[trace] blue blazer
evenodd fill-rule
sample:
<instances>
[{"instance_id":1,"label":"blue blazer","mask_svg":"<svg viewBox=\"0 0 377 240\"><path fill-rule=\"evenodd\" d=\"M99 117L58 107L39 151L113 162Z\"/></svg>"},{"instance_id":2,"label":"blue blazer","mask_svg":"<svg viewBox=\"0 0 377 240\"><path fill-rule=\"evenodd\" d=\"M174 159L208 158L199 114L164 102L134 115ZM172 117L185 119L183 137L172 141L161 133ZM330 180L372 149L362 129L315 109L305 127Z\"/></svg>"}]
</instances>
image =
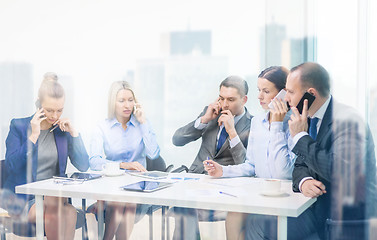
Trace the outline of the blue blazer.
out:
<instances>
[{"instance_id":1,"label":"blue blazer","mask_svg":"<svg viewBox=\"0 0 377 240\"><path fill-rule=\"evenodd\" d=\"M9 132L6 141L6 148L5 165L7 173L7 177L3 187L15 192L15 186L24 184L36 181L36 177L38 164L38 140L35 145L28 138L31 133L31 129L30 122L33 116L30 117L17 119L12 119ZM67 132L62 132L59 127L53 131L55 139L58 155L59 176L65 176L68 155L74 167L81 171L86 171L89 167L89 158L82 140L81 137L73 137Z\"/></svg>"}]
</instances>

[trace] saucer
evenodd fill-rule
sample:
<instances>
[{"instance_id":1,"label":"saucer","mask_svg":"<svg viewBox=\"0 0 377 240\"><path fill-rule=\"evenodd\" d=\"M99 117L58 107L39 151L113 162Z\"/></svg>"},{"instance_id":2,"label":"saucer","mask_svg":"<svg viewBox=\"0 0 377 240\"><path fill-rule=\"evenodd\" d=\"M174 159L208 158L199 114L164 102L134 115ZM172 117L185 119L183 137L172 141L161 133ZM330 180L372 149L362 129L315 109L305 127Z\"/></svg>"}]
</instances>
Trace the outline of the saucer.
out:
<instances>
[{"instance_id":1,"label":"saucer","mask_svg":"<svg viewBox=\"0 0 377 240\"><path fill-rule=\"evenodd\" d=\"M285 197L289 196L289 194L283 191L264 191L260 192L261 195L271 197Z\"/></svg>"},{"instance_id":2,"label":"saucer","mask_svg":"<svg viewBox=\"0 0 377 240\"><path fill-rule=\"evenodd\" d=\"M119 176L125 173L125 171L123 170L117 170L119 171L111 172L111 173L104 171L104 175L107 176L111 177L118 176Z\"/></svg>"}]
</instances>

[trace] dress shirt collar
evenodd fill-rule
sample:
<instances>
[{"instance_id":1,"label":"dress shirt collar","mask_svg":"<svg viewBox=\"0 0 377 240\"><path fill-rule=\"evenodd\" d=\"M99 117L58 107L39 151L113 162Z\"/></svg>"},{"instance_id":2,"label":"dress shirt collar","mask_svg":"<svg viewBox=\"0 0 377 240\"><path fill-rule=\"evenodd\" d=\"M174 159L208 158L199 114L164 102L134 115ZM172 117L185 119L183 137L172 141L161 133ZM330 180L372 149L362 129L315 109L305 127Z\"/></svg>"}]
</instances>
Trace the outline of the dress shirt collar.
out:
<instances>
[{"instance_id":1,"label":"dress shirt collar","mask_svg":"<svg viewBox=\"0 0 377 240\"><path fill-rule=\"evenodd\" d=\"M324 116L329 104L332 97L331 95L330 95L323 105L322 105L312 117L312 118L316 117L321 120L322 120Z\"/></svg>"},{"instance_id":2,"label":"dress shirt collar","mask_svg":"<svg viewBox=\"0 0 377 240\"><path fill-rule=\"evenodd\" d=\"M268 122L269 121L270 111L267 111L264 115L264 117L262 121L264 122Z\"/></svg>"},{"instance_id":3,"label":"dress shirt collar","mask_svg":"<svg viewBox=\"0 0 377 240\"><path fill-rule=\"evenodd\" d=\"M132 113L130 120L129 120L126 125L129 126L130 124L134 126L137 126L138 124L138 122ZM109 120L109 123L111 128L118 125L122 125L121 124L117 119L115 116L114 118Z\"/></svg>"},{"instance_id":4,"label":"dress shirt collar","mask_svg":"<svg viewBox=\"0 0 377 240\"><path fill-rule=\"evenodd\" d=\"M245 115L245 108L244 106L243 111L240 115L234 117L234 120L235 126L241 118Z\"/></svg>"}]
</instances>

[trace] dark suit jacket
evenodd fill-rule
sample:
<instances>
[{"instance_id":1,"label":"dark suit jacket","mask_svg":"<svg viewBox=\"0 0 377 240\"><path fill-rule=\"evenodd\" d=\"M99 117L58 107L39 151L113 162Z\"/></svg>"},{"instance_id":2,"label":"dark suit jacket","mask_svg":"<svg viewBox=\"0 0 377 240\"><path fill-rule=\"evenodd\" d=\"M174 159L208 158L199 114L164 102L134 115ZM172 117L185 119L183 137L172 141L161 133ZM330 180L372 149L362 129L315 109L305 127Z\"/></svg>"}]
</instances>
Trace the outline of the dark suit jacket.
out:
<instances>
[{"instance_id":1,"label":"dark suit jacket","mask_svg":"<svg viewBox=\"0 0 377 240\"><path fill-rule=\"evenodd\" d=\"M6 150L5 163L7 174L7 179L5 180L4 187L14 192L15 190L15 186L35 181L36 179L38 159L38 141L34 145L28 138L31 132L30 121L33 116L25 118L11 120L10 129L6 141ZM62 132L59 127L54 130L54 135L57 148L59 165L59 176L65 176L68 156L75 167L81 171L86 171L89 167L88 155L85 149L85 147L80 136L74 138L67 132Z\"/></svg>"},{"instance_id":2,"label":"dark suit jacket","mask_svg":"<svg viewBox=\"0 0 377 240\"><path fill-rule=\"evenodd\" d=\"M238 122L235 127L241 142L231 149L227 139L217 154L216 151L216 145L217 135L219 130L218 121L219 116L208 123L207 127L201 130L196 129L194 126L195 121L191 122L185 126L178 129L173 136L173 144L177 146L183 146L190 142L195 141L201 137L202 139L202 143L198 153L194 161L189 169L190 172L197 173L205 173L204 167L202 162L208 157L222 165L233 165L243 163L245 159L250 125L252 117L245 107L245 114ZM200 117L204 115L208 107L205 107L203 111L199 116Z\"/></svg>"},{"instance_id":3,"label":"dark suit jacket","mask_svg":"<svg viewBox=\"0 0 377 240\"><path fill-rule=\"evenodd\" d=\"M311 177L322 182L326 187L327 193L317 198L317 201L310 210L314 212L317 222L317 227L320 238L324 238L325 219L330 218L338 220L351 219L362 219L370 215L374 215L375 203L371 203L376 200L376 173L374 147L373 140L369 129L355 110L347 106L338 103L331 99L330 103L326 111L320 127L316 141L315 141L308 135L301 138L292 150L297 156L293 173L293 190L299 192L299 184L302 179L306 177ZM351 201L345 204L344 199L348 199Z\"/></svg>"}]
</instances>

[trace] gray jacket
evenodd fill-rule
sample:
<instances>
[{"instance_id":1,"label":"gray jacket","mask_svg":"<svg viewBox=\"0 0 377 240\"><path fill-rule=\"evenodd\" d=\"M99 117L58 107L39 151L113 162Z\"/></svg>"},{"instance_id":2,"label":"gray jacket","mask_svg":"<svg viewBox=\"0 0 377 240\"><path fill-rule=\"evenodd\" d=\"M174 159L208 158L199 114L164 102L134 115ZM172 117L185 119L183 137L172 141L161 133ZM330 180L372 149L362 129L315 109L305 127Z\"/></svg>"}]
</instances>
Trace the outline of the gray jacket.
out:
<instances>
[{"instance_id":1,"label":"gray jacket","mask_svg":"<svg viewBox=\"0 0 377 240\"><path fill-rule=\"evenodd\" d=\"M205 173L203 162L208 157L213 160L222 165L233 165L243 163L245 159L251 120L253 116L251 116L245 107L245 114L238 122L235 127L241 142L232 148L230 148L228 139L221 148L217 154L216 151L216 147L217 135L219 130L218 121L219 116L208 123L208 124L204 129L200 130L194 128L195 120L185 126L178 129L175 133L172 140L175 146L183 146L190 142L195 141L201 137L202 141L199 151L194 161L189 169L189 172L196 173ZM198 118L202 116L206 113L207 108L206 106Z\"/></svg>"}]
</instances>

